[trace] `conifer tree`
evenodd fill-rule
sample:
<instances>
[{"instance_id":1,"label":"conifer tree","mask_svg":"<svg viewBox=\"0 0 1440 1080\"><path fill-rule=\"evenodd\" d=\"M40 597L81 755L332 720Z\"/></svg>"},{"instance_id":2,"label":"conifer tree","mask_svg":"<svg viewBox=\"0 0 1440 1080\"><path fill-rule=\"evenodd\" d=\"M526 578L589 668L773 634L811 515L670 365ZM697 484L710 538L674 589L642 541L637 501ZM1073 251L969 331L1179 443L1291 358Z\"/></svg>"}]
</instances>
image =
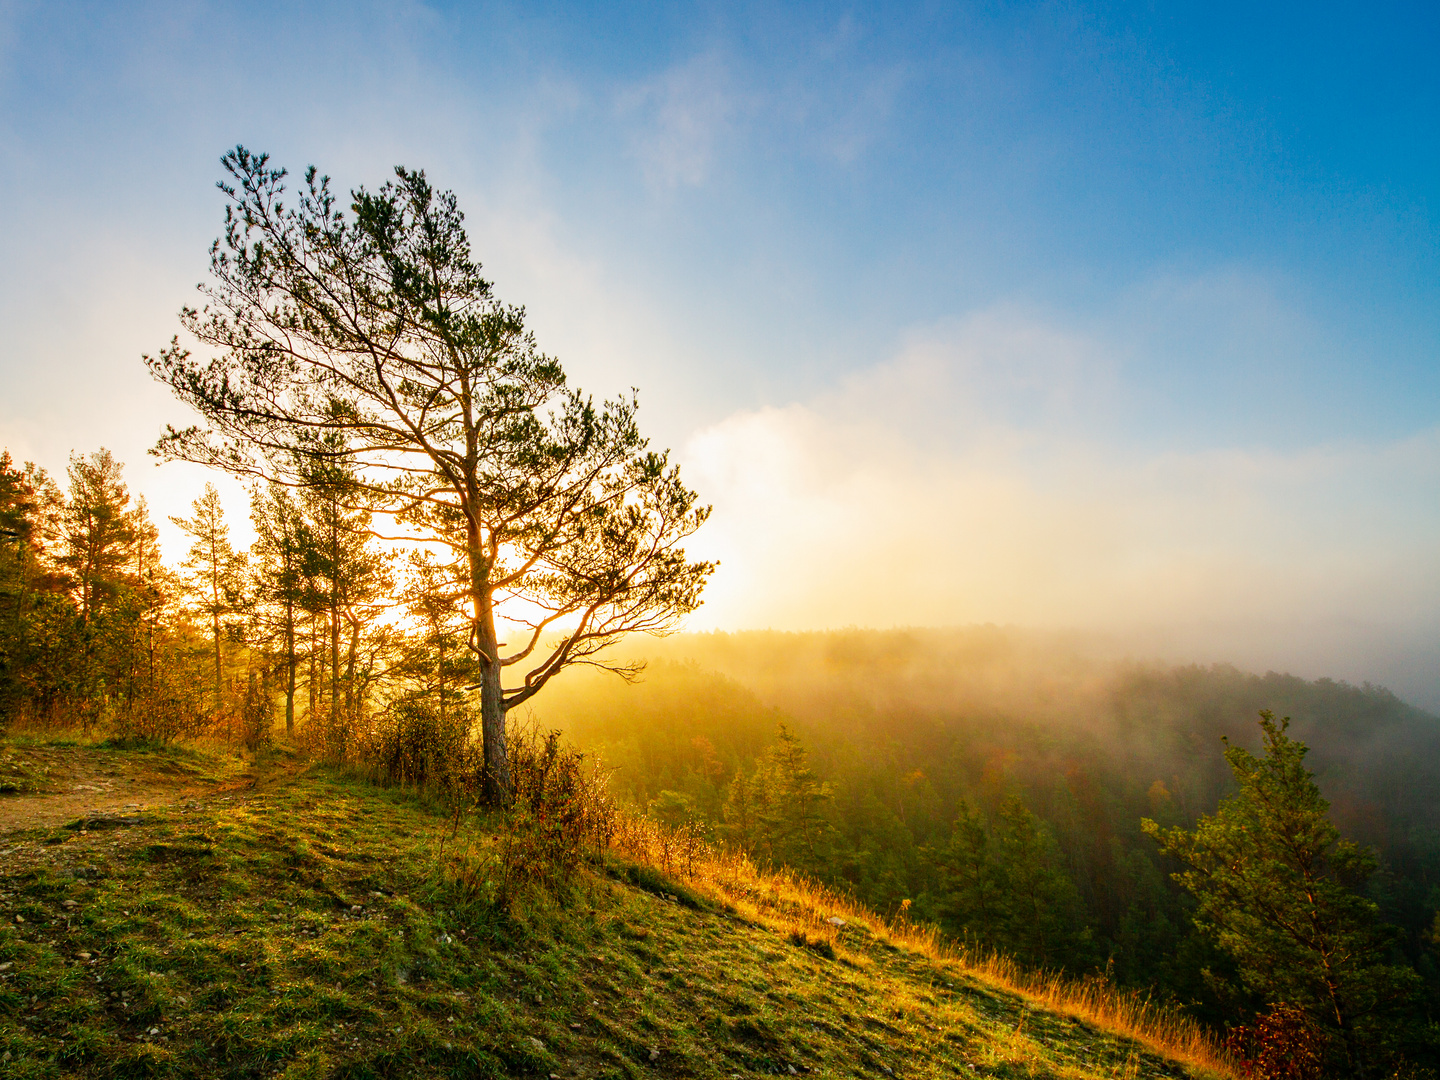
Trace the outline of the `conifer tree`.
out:
<instances>
[{"instance_id":1,"label":"conifer tree","mask_svg":"<svg viewBox=\"0 0 1440 1080\"><path fill-rule=\"evenodd\" d=\"M996 831L1003 858L1004 890L1011 948L1029 962L1083 967L1088 958L1086 951L1088 940L1082 926L1082 906L1076 886L1060 864L1060 855L1052 832L1014 793L1003 800L997 812Z\"/></svg>"},{"instance_id":2,"label":"conifer tree","mask_svg":"<svg viewBox=\"0 0 1440 1080\"><path fill-rule=\"evenodd\" d=\"M46 566L59 530L59 517L63 501L59 489L43 470L30 463L18 468L7 451L0 449L0 703L23 693L27 684L33 685L43 666L36 652L32 625L38 595L59 585Z\"/></svg>"},{"instance_id":3,"label":"conifer tree","mask_svg":"<svg viewBox=\"0 0 1440 1080\"><path fill-rule=\"evenodd\" d=\"M1288 737L1289 717L1277 721L1269 710L1259 713L1265 752L1261 758L1227 742L1224 755L1239 788L1211 815L1202 816L1194 829L1162 829L1152 820L1142 822L1147 833L1186 868L1174 876L1200 902L1196 921L1232 957L1247 988L1268 1005L1286 1004L1304 1009L1340 1045L1349 1075L1363 1075L1373 1068L1374 1017L1414 991L1415 972L1387 964L1391 936L1379 922L1377 905L1360 892L1378 866L1373 852L1343 838L1328 818L1328 807L1304 761L1308 747Z\"/></svg>"},{"instance_id":4,"label":"conifer tree","mask_svg":"<svg viewBox=\"0 0 1440 1080\"><path fill-rule=\"evenodd\" d=\"M71 456L68 497L61 515L61 552L56 562L70 574L83 625L90 626L104 606L115 598L126 581L126 571L133 559L133 548L137 540L136 517L127 488L122 479L122 466L104 447L87 457Z\"/></svg>"},{"instance_id":5,"label":"conifer tree","mask_svg":"<svg viewBox=\"0 0 1440 1080\"><path fill-rule=\"evenodd\" d=\"M1003 882L997 861L990 847L989 831L982 814L961 800L948 845L936 858L945 882L943 909L946 915L967 932L982 938L993 936L1000 931L1000 908Z\"/></svg>"},{"instance_id":6,"label":"conifer tree","mask_svg":"<svg viewBox=\"0 0 1440 1080\"><path fill-rule=\"evenodd\" d=\"M131 557L129 598L132 610L132 637L126 658L133 699L138 670L143 668L144 687L148 691L156 685L158 640L178 591L178 584L172 571L163 564L158 530L150 518L144 496L137 499L131 522L134 534Z\"/></svg>"},{"instance_id":7,"label":"conifer tree","mask_svg":"<svg viewBox=\"0 0 1440 1080\"><path fill-rule=\"evenodd\" d=\"M807 750L784 722L777 725L776 740L748 775L737 772L728 792L726 811L730 835L753 853L772 862L812 868L819 864L831 827L822 810L833 799L830 785L821 781L809 764Z\"/></svg>"},{"instance_id":8,"label":"conifer tree","mask_svg":"<svg viewBox=\"0 0 1440 1080\"><path fill-rule=\"evenodd\" d=\"M192 516L188 518L171 518L193 541L183 565L187 573L188 583L200 611L209 618L212 644L214 708L218 712L223 706L222 636L228 619L241 609L244 593L244 556L236 552L231 544L220 496L213 484L207 484L202 495L192 503Z\"/></svg>"},{"instance_id":9,"label":"conifer tree","mask_svg":"<svg viewBox=\"0 0 1440 1080\"><path fill-rule=\"evenodd\" d=\"M426 697L431 697L443 728L464 700L464 688L478 681L478 670L465 643L468 624L459 602L463 599L455 584L460 576L454 567L445 565L431 551L414 551L408 555L402 599L409 613L414 630L404 646L401 668Z\"/></svg>"},{"instance_id":10,"label":"conifer tree","mask_svg":"<svg viewBox=\"0 0 1440 1080\"><path fill-rule=\"evenodd\" d=\"M779 840L779 846L789 855L802 854L812 867L818 861L821 842L830 828L822 808L833 798L830 785L821 781L811 767L805 747L785 723L778 726L776 741L767 755L768 774L772 789L770 825Z\"/></svg>"},{"instance_id":11,"label":"conifer tree","mask_svg":"<svg viewBox=\"0 0 1440 1080\"><path fill-rule=\"evenodd\" d=\"M989 822L962 800L948 845L938 857L945 886L944 913L962 930L1029 963L1083 967L1089 960L1081 900L1074 884L1061 865L1053 836L1016 793L1009 793L1000 802Z\"/></svg>"},{"instance_id":12,"label":"conifer tree","mask_svg":"<svg viewBox=\"0 0 1440 1080\"><path fill-rule=\"evenodd\" d=\"M78 610L79 651L73 655L71 689L82 707L85 726L95 723L134 674L135 628L147 603L136 594L136 567L143 564L136 547L144 544L150 527L143 504L133 505L122 475L122 465L104 448L87 456L71 455L67 496L59 516L59 541L55 564L66 576Z\"/></svg>"},{"instance_id":13,"label":"conifer tree","mask_svg":"<svg viewBox=\"0 0 1440 1080\"><path fill-rule=\"evenodd\" d=\"M306 554L315 603L323 620L327 648L323 665L328 674L328 704L325 712L331 752L343 758L361 706L363 691L362 639L366 628L384 609L393 590L386 559L372 547L371 516L362 501L355 498L357 487L354 472L342 461L320 459L304 463L300 501L309 542Z\"/></svg>"},{"instance_id":14,"label":"conifer tree","mask_svg":"<svg viewBox=\"0 0 1440 1080\"><path fill-rule=\"evenodd\" d=\"M294 736L295 730L297 679L300 653L299 626L305 598L305 568L308 548L314 542L300 509L288 490L277 485L268 485L252 492L251 517L257 538L251 548L252 588L257 601L257 617L263 620L271 635L278 638L284 675L286 736Z\"/></svg>"},{"instance_id":15,"label":"conifer tree","mask_svg":"<svg viewBox=\"0 0 1440 1080\"><path fill-rule=\"evenodd\" d=\"M759 839L757 825L757 785L755 777L738 768L728 787L723 810L726 836L731 843L752 854L756 851Z\"/></svg>"}]
</instances>

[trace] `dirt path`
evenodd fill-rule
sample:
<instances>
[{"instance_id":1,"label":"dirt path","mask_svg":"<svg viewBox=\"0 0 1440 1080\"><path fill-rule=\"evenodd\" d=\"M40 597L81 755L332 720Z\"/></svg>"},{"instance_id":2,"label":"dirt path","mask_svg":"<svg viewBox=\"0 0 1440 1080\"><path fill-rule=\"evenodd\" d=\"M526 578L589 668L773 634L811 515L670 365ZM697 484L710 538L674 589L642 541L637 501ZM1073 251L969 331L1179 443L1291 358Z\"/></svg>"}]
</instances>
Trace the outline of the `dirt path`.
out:
<instances>
[{"instance_id":1,"label":"dirt path","mask_svg":"<svg viewBox=\"0 0 1440 1080\"><path fill-rule=\"evenodd\" d=\"M19 793L0 795L0 835L61 825L81 817L134 813L158 806L210 797L217 794L247 790L255 784L255 778L238 759L209 759L164 752L138 752L89 747L12 746L0 749L0 772Z\"/></svg>"}]
</instances>

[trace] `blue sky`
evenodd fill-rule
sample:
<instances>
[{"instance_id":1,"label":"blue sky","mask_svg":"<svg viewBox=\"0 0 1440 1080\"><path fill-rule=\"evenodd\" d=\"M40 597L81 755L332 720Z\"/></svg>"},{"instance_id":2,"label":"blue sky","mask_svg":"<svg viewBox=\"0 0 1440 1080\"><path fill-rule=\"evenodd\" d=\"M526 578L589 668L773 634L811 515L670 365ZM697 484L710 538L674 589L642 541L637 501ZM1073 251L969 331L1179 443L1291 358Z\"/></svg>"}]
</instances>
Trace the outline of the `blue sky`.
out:
<instances>
[{"instance_id":1,"label":"blue sky","mask_svg":"<svg viewBox=\"0 0 1440 1080\"><path fill-rule=\"evenodd\" d=\"M138 364L173 333L219 226L218 155L239 141L299 170L313 161L344 186L379 183L401 161L458 191L478 250L504 297L527 305L539 337L581 385L602 394L638 385L648 430L678 454L717 513L703 544L726 560L701 626L1000 622L1101 627L1133 650L1386 681L1430 706L1440 699L1440 235L1440 10L1433 5L891 5L73 4L8 2L0 15L0 442L61 472L68 451L110 445L162 514L182 510L204 478L143 458L161 423L182 418Z\"/></svg>"}]
</instances>

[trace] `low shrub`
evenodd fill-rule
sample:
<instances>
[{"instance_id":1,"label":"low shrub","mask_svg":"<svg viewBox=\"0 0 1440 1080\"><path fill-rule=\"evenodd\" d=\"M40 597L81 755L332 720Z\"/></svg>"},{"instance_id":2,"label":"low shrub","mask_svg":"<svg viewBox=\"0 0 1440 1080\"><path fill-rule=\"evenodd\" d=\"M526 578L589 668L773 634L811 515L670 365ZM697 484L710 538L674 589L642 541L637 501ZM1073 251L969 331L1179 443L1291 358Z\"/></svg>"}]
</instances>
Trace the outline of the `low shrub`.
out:
<instances>
[{"instance_id":1,"label":"low shrub","mask_svg":"<svg viewBox=\"0 0 1440 1080\"><path fill-rule=\"evenodd\" d=\"M1240 1075L1248 1080L1323 1080L1328 1041L1303 1009L1281 1002L1271 1006L1267 1012L1257 1016L1251 1025L1232 1028L1226 1041L1226 1049L1237 1063Z\"/></svg>"},{"instance_id":2,"label":"low shrub","mask_svg":"<svg viewBox=\"0 0 1440 1080\"><path fill-rule=\"evenodd\" d=\"M429 790L437 789L462 802L474 789L481 763L479 748L471 738L472 716L469 710L452 707L442 714L433 701L419 696L400 698L383 711L358 740L358 754L375 778L383 783L409 785Z\"/></svg>"},{"instance_id":3,"label":"low shrub","mask_svg":"<svg viewBox=\"0 0 1440 1080\"><path fill-rule=\"evenodd\" d=\"M558 731L544 733L517 725L512 727L507 741L512 784L512 801L500 812L499 855L505 870L505 892L522 881L557 881L568 877L587 860L603 855L614 839L618 817L615 803L608 789L607 774L573 747L563 742Z\"/></svg>"},{"instance_id":4,"label":"low shrub","mask_svg":"<svg viewBox=\"0 0 1440 1080\"><path fill-rule=\"evenodd\" d=\"M618 816L604 770L562 740L558 730L542 734L522 724L512 724L506 739L513 794L507 806L485 808L488 840L478 846L463 825L465 817L482 809L484 767L479 747L468 738L462 747L451 745L449 760L462 763L451 771L442 789L452 817L449 839L453 844L447 857L442 844L441 858L445 874L466 901L483 901L508 910L527 887L556 890L570 881L583 864L600 860L615 838ZM407 782L421 783L417 769Z\"/></svg>"},{"instance_id":5,"label":"low shrub","mask_svg":"<svg viewBox=\"0 0 1440 1080\"><path fill-rule=\"evenodd\" d=\"M246 749L253 752L271 745L273 719L270 700L271 696L270 678L268 670L258 680L256 672L252 670L248 675L247 690L240 712L240 742Z\"/></svg>"},{"instance_id":6,"label":"low shrub","mask_svg":"<svg viewBox=\"0 0 1440 1080\"><path fill-rule=\"evenodd\" d=\"M157 670L149 685L140 692L114 703L111 726L116 739L127 745L167 744L179 738L194 737L211 725L213 719L207 709L206 683L193 678L182 667Z\"/></svg>"}]
</instances>

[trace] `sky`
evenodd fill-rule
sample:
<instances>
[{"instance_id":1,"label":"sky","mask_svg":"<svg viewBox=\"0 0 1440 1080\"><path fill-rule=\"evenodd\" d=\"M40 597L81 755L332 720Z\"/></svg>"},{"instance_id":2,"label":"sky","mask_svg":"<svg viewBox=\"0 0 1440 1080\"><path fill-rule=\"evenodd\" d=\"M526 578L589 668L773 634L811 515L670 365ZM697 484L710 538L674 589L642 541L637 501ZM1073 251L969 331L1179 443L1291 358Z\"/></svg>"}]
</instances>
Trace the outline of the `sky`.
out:
<instances>
[{"instance_id":1,"label":"sky","mask_svg":"<svg viewBox=\"0 0 1440 1080\"><path fill-rule=\"evenodd\" d=\"M1419 705L1440 710L1440 42L1440 8L1432 4L764 4L82 3L0 1L0 446L63 475L69 454L108 446L149 501L171 558L183 549L167 515L184 513L208 476L146 455L164 425L191 420L140 363L172 337L221 226L220 154L240 142L298 173L313 162L343 189L378 185L400 163L457 192L475 247L502 298L525 305L540 344L597 397L639 388L643 427L716 510L691 550L722 560L694 629L997 624L1091 629L1124 654L1384 683ZM244 492L219 481L243 539Z\"/></svg>"}]
</instances>

